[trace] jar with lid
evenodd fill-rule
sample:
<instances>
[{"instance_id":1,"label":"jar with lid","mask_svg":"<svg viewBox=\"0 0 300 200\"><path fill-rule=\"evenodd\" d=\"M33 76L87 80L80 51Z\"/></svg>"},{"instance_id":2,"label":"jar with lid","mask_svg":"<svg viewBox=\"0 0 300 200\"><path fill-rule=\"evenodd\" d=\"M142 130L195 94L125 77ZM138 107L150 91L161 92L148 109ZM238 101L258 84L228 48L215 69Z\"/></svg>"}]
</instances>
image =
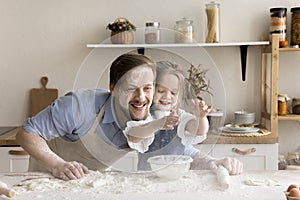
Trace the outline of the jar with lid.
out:
<instances>
[{"instance_id":1,"label":"jar with lid","mask_svg":"<svg viewBox=\"0 0 300 200\"><path fill-rule=\"evenodd\" d=\"M292 101L292 113L295 114L300 114L300 98L293 98Z\"/></svg>"},{"instance_id":2,"label":"jar with lid","mask_svg":"<svg viewBox=\"0 0 300 200\"><path fill-rule=\"evenodd\" d=\"M216 43L220 42L220 4L213 1L207 4L206 5L207 26L207 30L206 43Z\"/></svg>"},{"instance_id":3,"label":"jar with lid","mask_svg":"<svg viewBox=\"0 0 300 200\"><path fill-rule=\"evenodd\" d=\"M153 22L146 22L145 25L146 26L145 31L145 43L150 44L156 44L161 42L160 29L160 23L155 21Z\"/></svg>"},{"instance_id":4,"label":"jar with lid","mask_svg":"<svg viewBox=\"0 0 300 200\"><path fill-rule=\"evenodd\" d=\"M194 39L194 32L193 21L185 18L181 19L183 20L176 21L175 30L175 43L192 43Z\"/></svg>"},{"instance_id":5,"label":"jar with lid","mask_svg":"<svg viewBox=\"0 0 300 200\"><path fill-rule=\"evenodd\" d=\"M288 113L288 100L290 100L290 99L287 94L278 94L278 115L287 115Z\"/></svg>"},{"instance_id":6,"label":"jar with lid","mask_svg":"<svg viewBox=\"0 0 300 200\"><path fill-rule=\"evenodd\" d=\"M272 41L272 34L279 34L279 47L284 47L288 46L288 44L286 32L286 28L287 22L286 24L287 16L287 8L279 7L275 7L277 8L270 8L270 12L271 16L270 15L269 39L271 43Z\"/></svg>"},{"instance_id":7,"label":"jar with lid","mask_svg":"<svg viewBox=\"0 0 300 200\"><path fill-rule=\"evenodd\" d=\"M279 155L278 158L278 169L281 170L285 170L287 166L287 163L284 155Z\"/></svg>"},{"instance_id":8,"label":"jar with lid","mask_svg":"<svg viewBox=\"0 0 300 200\"><path fill-rule=\"evenodd\" d=\"M290 40L291 45L300 45L300 7L293 7L295 8L291 8L292 17L291 18L291 42Z\"/></svg>"}]
</instances>

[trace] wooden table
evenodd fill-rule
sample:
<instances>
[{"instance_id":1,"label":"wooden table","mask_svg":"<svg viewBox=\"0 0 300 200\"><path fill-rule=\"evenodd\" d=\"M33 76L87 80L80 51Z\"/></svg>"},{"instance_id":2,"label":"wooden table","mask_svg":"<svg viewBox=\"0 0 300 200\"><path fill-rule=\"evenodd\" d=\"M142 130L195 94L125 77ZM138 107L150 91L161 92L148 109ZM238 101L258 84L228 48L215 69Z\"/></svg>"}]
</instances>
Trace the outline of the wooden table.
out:
<instances>
[{"instance_id":1,"label":"wooden table","mask_svg":"<svg viewBox=\"0 0 300 200\"><path fill-rule=\"evenodd\" d=\"M240 175L230 177L230 186L228 190L221 190L218 185L215 174L210 171L192 171L186 176L180 179L173 181L162 180L156 177L153 173L149 175L119 173L115 172L114 174L93 172L90 176L95 178L82 179L71 182L66 182L56 179L51 179L58 184L66 184L59 189L42 189L50 183L44 177L44 183L36 186L31 186L31 190L20 192L12 199L17 200L26 200L30 199L45 200L51 200L70 199L75 200L90 199L111 199L120 200L124 199L137 200L143 199L144 200L183 200L205 199L220 200L230 200L235 199L240 200L286 200L284 192L290 183L295 183L300 184L300 171L285 170L277 171L247 171ZM31 177L24 174L17 174L8 176L4 174L0 174L0 180L11 186L18 184L23 184ZM253 186L246 184L249 180L259 185ZM0 200L7 199L0 196ZM18 189L15 185L13 189ZM45 173L44 176L50 176Z\"/></svg>"}]
</instances>

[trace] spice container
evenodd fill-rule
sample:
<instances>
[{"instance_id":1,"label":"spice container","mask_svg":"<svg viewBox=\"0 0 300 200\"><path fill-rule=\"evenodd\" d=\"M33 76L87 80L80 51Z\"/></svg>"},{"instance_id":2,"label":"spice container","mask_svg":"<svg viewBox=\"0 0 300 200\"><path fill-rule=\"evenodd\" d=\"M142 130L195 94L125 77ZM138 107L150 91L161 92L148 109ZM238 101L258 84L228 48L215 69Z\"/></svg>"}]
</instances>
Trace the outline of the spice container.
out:
<instances>
[{"instance_id":1,"label":"spice container","mask_svg":"<svg viewBox=\"0 0 300 200\"><path fill-rule=\"evenodd\" d=\"M175 30L175 43L192 43L194 39L194 31L193 22L192 20L188 20L185 18L181 19L183 20L176 21Z\"/></svg>"},{"instance_id":2,"label":"spice container","mask_svg":"<svg viewBox=\"0 0 300 200\"><path fill-rule=\"evenodd\" d=\"M288 101L290 98L286 95L288 94L279 94L278 97L278 115L287 115L288 113Z\"/></svg>"},{"instance_id":3,"label":"spice container","mask_svg":"<svg viewBox=\"0 0 300 200\"><path fill-rule=\"evenodd\" d=\"M300 7L293 7L295 8L291 8L292 17L291 18L291 42L290 40L291 45L300 45Z\"/></svg>"},{"instance_id":4,"label":"spice container","mask_svg":"<svg viewBox=\"0 0 300 200\"><path fill-rule=\"evenodd\" d=\"M160 32L160 23L158 22L146 22L145 27L146 25L145 34L145 43L150 44L155 44L160 43L161 39Z\"/></svg>"},{"instance_id":5,"label":"spice container","mask_svg":"<svg viewBox=\"0 0 300 200\"><path fill-rule=\"evenodd\" d=\"M216 3L213 1L208 4L206 4L207 25L207 30L206 43L215 43L220 42L220 4Z\"/></svg>"},{"instance_id":6,"label":"spice container","mask_svg":"<svg viewBox=\"0 0 300 200\"><path fill-rule=\"evenodd\" d=\"M286 19L287 13L287 8L278 7L276 8L271 8L270 11L271 16L270 17L270 21L269 34L270 32L269 39L271 43L272 41L272 34L279 34L279 47L284 47L288 46L288 43L286 33L286 23L287 17Z\"/></svg>"}]
</instances>

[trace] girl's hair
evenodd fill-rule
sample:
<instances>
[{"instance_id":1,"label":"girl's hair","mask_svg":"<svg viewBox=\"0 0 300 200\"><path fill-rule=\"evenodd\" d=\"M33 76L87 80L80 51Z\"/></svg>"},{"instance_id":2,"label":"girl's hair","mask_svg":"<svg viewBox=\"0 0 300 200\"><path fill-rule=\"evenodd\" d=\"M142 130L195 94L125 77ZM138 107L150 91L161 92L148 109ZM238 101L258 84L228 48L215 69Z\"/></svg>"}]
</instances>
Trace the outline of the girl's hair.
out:
<instances>
[{"instance_id":1,"label":"girl's hair","mask_svg":"<svg viewBox=\"0 0 300 200\"><path fill-rule=\"evenodd\" d=\"M162 77L163 76L167 74L171 74L177 77L179 81L178 89L178 105L176 106L180 106L182 99L184 95L185 82L185 78L182 70L180 66L175 63L173 63L169 61L160 61L156 63L156 84L159 84Z\"/></svg>"},{"instance_id":2,"label":"girl's hair","mask_svg":"<svg viewBox=\"0 0 300 200\"><path fill-rule=\"evenodd\" d=\"M149 66L152 70L155 78L156 74L156 67L155 63L151 59L146 56L141 54L127 53L118 57L112 64L110 68L110 89L113 89L122 76L132 69L139 66L144 65Z\"/></svg>"}]
</instances>

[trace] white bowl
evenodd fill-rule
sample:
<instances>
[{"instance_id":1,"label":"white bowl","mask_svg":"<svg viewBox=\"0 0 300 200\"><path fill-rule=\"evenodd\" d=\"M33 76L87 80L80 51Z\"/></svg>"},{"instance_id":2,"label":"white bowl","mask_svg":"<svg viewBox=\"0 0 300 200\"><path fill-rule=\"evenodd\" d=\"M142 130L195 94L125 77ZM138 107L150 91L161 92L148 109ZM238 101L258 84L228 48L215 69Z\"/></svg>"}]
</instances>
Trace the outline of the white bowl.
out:
<instances>
[{"instance_id":1,"label":"white bowl","mask_svg":"<svg viewBox=\"0 0 300 200\"><path fill-rule=\"evenodd\" d=\"M190 164L193 160L190 156L178 155L161 155L157 156L149 157L148 161L150 164L152 171L154 171L158 177L165 179L172 180L178 179L180 178L189 172L190 168Z\"/></svg>"},{"instance_id":2,"label":"white bowl","mask_svg":"<svg viewBox=\"0 0 300 200\"><path fill-rule=\"evenodd\" d=\"M237 111L234 113L235 117L235 124L254 124L255 120L255 113L251 112L243 111Z\"/></svg>"}]
</instances>

